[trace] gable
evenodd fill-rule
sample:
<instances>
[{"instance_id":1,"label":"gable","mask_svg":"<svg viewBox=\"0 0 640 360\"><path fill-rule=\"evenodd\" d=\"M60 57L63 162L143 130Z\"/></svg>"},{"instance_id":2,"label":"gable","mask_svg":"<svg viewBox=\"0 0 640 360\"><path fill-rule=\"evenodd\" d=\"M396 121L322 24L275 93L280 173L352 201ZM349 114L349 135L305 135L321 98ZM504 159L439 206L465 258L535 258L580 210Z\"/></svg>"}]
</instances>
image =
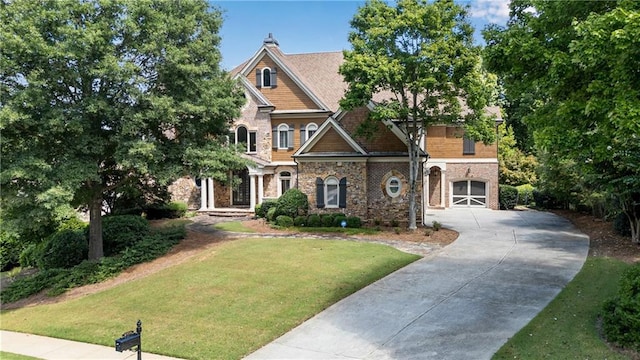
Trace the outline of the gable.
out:
<instances>
[{"instance_id":1,"label":"gable","mask_svg":"<svg viewBox=\"0 0 640 360\"><path fill-rule=\"evenodd\" d=\"M356 136L354 135L362 122L365 122L370 110L366 107L360 107L344 114L340 119L340 125L363 147L370 152L407 152L407 147L402 138L399 138L397 128L395 133L390 127L395 125L391 124L387 125L381 122L372 123L376 127L373 134L370 138L365 136Z\"/></svg>"},{"instance_id":2,"label":"gable","mask_svg":"<svg viewBox=\"0 0 640 360\"><path fill-rule=\"evenodd\" d=\"M307 152L340 152L355 153L353 147L339 134L335 129L331 128L322 136L322 139L312 146Z\"/></svg>"},{"instance_id":3,"label":"gable","mask_svg":"<svg viewBox=\"0 0 640 360\"><path fill-rule=\"evenodd\" d=\"M276 70L277 85L273 87L261 87L257 89L274 105L277 110L292 110L321 109L305 92L301 87L296 84L290 76L277 65L275 61L265 54L257 63L254 67L250 68L246 75L249 80L255 86L257 81L256 78L256 70L260 71L265 68Z\"/></svg>"}]
</instances>

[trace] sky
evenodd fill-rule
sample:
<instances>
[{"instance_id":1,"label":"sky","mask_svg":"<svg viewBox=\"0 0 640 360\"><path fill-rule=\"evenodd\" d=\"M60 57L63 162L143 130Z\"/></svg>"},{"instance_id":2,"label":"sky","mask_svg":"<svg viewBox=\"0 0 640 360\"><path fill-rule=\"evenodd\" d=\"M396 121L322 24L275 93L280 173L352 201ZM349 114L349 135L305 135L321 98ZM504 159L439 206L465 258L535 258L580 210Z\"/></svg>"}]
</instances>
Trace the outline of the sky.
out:
<instances>
[{"instance_id":1,"label":"sky","mask_svg":"<svg viewBox=\"0 0 640 360\"><path fill-rule=\"evenodd\" d=\"M278 42L282 52L291 54L302 53L337 51L351 48L348 42L348 34L350 30L349 22L358 9L365 2L360 0L327 0L323 1L305 0L273 1L269 0L257 1L223 1L209 0L212 5L222 10L224 22L220 32L222 40L220 49L223 57L221 66L226 70L230 70L253 56L270 32ZM480 32L487 24L494 23L505 25L509 12L508 6L509 0L454 0L460 4L470 6L469 19L476 30L475 38L478 45L483 43Z\"/></svg>"}]
</instances>

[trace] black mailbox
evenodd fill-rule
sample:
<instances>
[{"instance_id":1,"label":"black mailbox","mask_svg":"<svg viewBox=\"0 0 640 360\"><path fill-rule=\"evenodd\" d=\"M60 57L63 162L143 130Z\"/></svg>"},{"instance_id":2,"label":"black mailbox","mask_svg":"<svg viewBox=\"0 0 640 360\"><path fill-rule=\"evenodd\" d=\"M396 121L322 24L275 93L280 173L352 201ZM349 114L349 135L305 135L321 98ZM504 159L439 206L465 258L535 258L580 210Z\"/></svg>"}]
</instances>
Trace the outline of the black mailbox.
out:
<instances>
[{"instance_id":1,"label":"black mailbox","mask_svg":"<svg viewBox=\"0 0 640 360\"><path fill-rule=\"evenodd\" d=\"M115 340L115 347L116 351L121 352L128 350L136 346L140 346L140 334L136 333L131 333L127 334L123 334L123 337Z\"/></svg>"},{"instance_id":2,"label":"black mailbox","mask_svg":"<svg viewBox=\"0 0 640 360\"><path fill-rule=\"evenodd\" d=\"M133 347L137 347L137 360L142 360L141 353L142 355L141 344L141 339L142 329L141 322L139 319L137 323L136 331L130 331L123 334L121 338L115 340L115 350L119 352L132 349Z\"/></svg>"}]
</instances>

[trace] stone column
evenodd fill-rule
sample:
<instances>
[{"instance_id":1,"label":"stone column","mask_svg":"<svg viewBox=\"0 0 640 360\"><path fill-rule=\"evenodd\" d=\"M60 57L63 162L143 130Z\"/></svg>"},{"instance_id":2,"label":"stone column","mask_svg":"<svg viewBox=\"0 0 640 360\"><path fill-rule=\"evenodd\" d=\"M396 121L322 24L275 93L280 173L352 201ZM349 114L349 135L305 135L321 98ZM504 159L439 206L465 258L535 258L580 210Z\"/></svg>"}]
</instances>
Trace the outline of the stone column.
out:
<instances>
[{"instance_id":1,"label":"stone column","mask_svg":"<svg viewBox=\"0 0 640 360\"><path fill-rule=\"evenodd\" d=\"M258 176L258 198L257 200L258 204L262 204L264 195L264 190L263 175L261 174L259 175Z\"/></svg>"},{"instance_id":2,"label":"stone column","mask_svg":"<svg viewBox=\"0 0 640 360\"><path fill-rule=\"evenodd\" d=\"M256 175L250 175L250 210L253 211L255 210L256 202Z\"/></svg>"},{"instance_id":3,"label":"stone column","mask_svg":"<svg viewBox=\"0 0 640 360\"><path fill-rule=\"evenodd\" d=\"M214 198L214 186L213 179L211 178L207 178L207 195L208 209L215 209Z\"/></svg>"}]
</instances>

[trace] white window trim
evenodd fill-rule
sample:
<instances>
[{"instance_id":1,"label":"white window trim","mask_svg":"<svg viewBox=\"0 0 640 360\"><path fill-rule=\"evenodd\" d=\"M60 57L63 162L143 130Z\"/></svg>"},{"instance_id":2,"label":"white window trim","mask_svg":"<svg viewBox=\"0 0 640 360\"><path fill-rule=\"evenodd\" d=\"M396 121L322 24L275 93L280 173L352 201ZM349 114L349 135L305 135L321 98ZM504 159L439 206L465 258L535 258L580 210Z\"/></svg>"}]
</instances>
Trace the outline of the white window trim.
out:
<instances>
[{"instance_id":1,"label":"white window trim","mask_svg":"<svg viewBox=\"0 0 640 360\"><path fill-rule=\"evenodd\" d=\"M277 126L277 134L278 140L277 138L278 144L278 149L289 149L289 142L290 140L288 139L289 133L289 125L284 123ZM285 132L287 135L287 140L285 144L281 144L281 132Z\"/></svg>"},{"instance_id":2,"label":"white window trim","mask_svg":"<svg viewBox=\"0 0 640 360\"><path fill-rule=\"evenodd\" d=\"M399 197L402 191L402 183L401 179L396 176L392 176L387 179L387 180L385 185L386 191L389 196L393 198ZM391 191L391 183L396 180L398 188L396 192Z\"/></svg>"},{"instance_id":3,"label":"white window trim","mask_svg":"<svg viewBox=\"0 0 640 360\"><path fill-rule=\"evenodd\" d=\"M264 67L261 71L261 87L264 88L271 88L272 86L271 84L267 86L264 84L264 74L265 70L268 70L269 72L269 81L271 82L271 75L272 70L268 67Z\"/></svg>"},{"instance_id":4,"label":"white window trim","mask_svg":"<svg viewBox=\"0 0 640 360\"><path fill-rule=\"evenodd\" d=\"M450 182L450 201L451 207L469 207L484 208L488 208L488 198L489 182L485 180L481 179L458 179ZM485 195L471 195L471 183L472 181L484 183L484 190ZM457 182L463 182L461 181L467 182L467 193L464 195L453 195L454 185ZM455 202L454 201L454 197L461 197L463 198ZM480 202L481 199L485 203L481 204L475 203L473 202Z\"/></svg>"},{"instance_id":5,"label":"white window trim","mask_svg":"<svg viewBox=\"0 0 640 360\"><path fill-rule=\"evenodd\" d=\"M293 171L289 169L284 169L277 172L277 186L278 196L281 196L284 192L282 186L282 180L284 179L288 179L290 183L290 187L288 188L292 188L294 187L293 180ZM285 172L288 172L290 175L287 177L282 177L281 174Z\"/></svg>"},{"instance_id":6,"label":"white window trim","mask_svg":"<svg viewBox=\"0 0 640 360\"><path fill-rule=\"evenodd\" d=\"M325 208L339 208L340 200L340 185L339 187L340 181L335 177L329 177L325 179L324 184L324 197ZM336 199L336 203L334 204L330 204L329 201L329 193L328 189L329 185L336 185L335 186L337 194ZM330 182L333 182L333 184L330 184Z\"/></svg>"},{"instance_id":7,"label":"white window trim","mask_svg":"<svg viewBox=\"0 0 640 360\"><path fill-rule=\"evenodd\" d=\"M318 131L319 126L315 123L310 123L306 125L305 130L305 136L306 138L304 140L305 142L310 139L312 135L310 135L309 130L310 127L315 127L314 132L314 133Z\"/></svg>"}]
</instances>

